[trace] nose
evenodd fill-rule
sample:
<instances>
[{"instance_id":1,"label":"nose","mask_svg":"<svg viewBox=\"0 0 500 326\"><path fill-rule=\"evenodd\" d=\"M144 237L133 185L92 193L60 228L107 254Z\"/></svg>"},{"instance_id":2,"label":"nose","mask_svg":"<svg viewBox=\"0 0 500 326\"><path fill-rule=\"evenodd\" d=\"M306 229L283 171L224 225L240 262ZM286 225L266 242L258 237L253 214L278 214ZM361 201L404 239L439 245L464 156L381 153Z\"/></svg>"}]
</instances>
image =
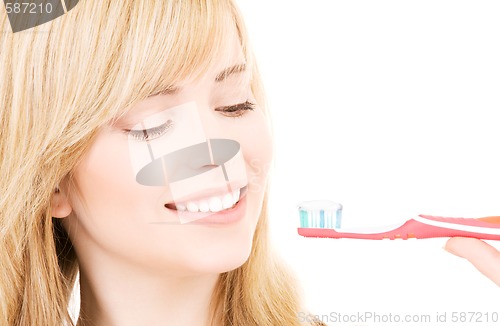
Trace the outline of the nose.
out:
<instances>
[{"instance_id":1,"label":"nose","mask_svg":"<svg viewBox=\"0 0 500 326\"><path fill-rule=\"evenodd\" d=\"M228 180L227 173L224 164L232 159L240 150L240 145L237 141L230 139L208 139L207 141L183 148L155 159L140 170L136 177L137 182L143 185L150 186L166 186L168 182L175 182L190 178L208 171L214 168L222 167L226 181Z\"/></svg>"}]
</instances>

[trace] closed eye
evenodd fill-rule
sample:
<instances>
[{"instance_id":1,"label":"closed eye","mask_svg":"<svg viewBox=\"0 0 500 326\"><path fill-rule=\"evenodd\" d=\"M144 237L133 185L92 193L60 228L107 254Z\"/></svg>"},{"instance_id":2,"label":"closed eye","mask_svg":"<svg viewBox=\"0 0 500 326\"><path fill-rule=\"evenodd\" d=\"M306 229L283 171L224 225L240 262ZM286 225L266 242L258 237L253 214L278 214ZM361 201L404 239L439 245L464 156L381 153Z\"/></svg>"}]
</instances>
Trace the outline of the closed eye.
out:
<instances>
[{"instance_id":1,"label":"closed eye","mask_svg":"<svg viewBox=\"0 0 500 326\"><path fill-rule=\"evenodd\" d=\"M129 136L135 140L140 141L148 141L156 139L162 136L174 125L173 121L169 119L168 121L158 126L152 128L144 129L134 129L132 130L128 129L124 130Z\"/></svg>"},{"instance_id":2,"label":"closed eye","mask_svg":"<svg viewBox=\"0 0 500 326\"><path fill-rule=\"evenodd\" d=\"M255 104L248 101L246 101L246 102L234 105L215 108L215 111L221 112L223 115L231 117L239 117L243 116L246 112L254 110L256 105Z\"/></svg>"}]
</instances>

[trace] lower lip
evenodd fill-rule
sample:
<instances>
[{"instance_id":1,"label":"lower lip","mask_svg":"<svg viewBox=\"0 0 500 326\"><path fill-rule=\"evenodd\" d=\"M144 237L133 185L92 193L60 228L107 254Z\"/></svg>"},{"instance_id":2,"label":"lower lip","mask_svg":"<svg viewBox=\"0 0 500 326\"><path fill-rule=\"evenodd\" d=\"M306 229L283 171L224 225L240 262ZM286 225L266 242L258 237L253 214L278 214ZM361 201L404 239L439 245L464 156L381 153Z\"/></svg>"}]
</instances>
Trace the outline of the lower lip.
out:
<instances>
[{"instance_id":1,"label":"lower lip","mask_svg":"<svg viewBox=\"0 0 500 326\"><path fill-rule=\"evenodd\" d=\"M219 212L212 213L205 217L196 218L202 214L204 215L207 213L195 213L184 211L182 216L195 219L195 220L185 224L208 225L225 225L235 223L240 220L245 216L246 210L246 194L241 197L235 206L229 209L226 209Z\"/></svg>"}]
</instances>

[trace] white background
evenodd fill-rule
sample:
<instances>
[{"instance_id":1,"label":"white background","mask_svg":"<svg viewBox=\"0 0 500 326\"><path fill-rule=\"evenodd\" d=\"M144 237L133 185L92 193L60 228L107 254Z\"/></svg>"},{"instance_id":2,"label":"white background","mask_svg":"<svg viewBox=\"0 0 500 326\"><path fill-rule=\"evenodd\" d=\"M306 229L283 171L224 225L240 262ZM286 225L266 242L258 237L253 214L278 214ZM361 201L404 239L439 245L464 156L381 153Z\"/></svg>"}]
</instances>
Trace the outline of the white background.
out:
<instances>
[{"instance_id":1,"label":"white background","mask_svg":"<svg viewBox=\"0 0 500 326\"><path fill-rule=\"evenodd\" d=\"M318 239L300 237L296 231L298 220L297 204L302 200L329 199L344 204L343 224L360 226L385 225L405 220L417 214L426 214L455 217L475 217L500 215L500 132L498 115L500 111L500 1L415 1L239 0L267 90L275 136L275 155L270 206L274 244L302 282L308 308L315 314L371 312L382 314L434 314L447 312L449 322L452 312L500 312L500 289L465 261L442 250L446 239L379 241ZM484 314L482 323L467 322L463 325L487 325ZM364 325L380 324L359 322L349 324ZM500 242L489 242L499 248Z\"/></svg>"}]
</instances>

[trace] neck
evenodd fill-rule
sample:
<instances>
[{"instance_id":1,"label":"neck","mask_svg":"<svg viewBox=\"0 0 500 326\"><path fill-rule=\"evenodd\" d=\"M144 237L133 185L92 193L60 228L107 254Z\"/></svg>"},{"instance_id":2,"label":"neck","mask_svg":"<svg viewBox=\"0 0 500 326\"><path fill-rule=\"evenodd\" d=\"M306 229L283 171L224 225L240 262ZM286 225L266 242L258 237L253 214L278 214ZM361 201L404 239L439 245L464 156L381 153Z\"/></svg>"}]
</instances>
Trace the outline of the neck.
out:
<instances>
[{"instance_id":1,"label":"neck","mask_svg":"<svg viewBox=\"0 0 500 326\"><path fill-rule=\"evenodd\" d=\"M152 325L174 325L193 326L208 325L210 320L209 309L212 295L219 275L168 276L155 274L131 269L130 266L108 266L104 270L102 265L96 270L89 270L82 267L80 272L81 306L78 326L105 326Z\"/></svg>"}]
</instances>

